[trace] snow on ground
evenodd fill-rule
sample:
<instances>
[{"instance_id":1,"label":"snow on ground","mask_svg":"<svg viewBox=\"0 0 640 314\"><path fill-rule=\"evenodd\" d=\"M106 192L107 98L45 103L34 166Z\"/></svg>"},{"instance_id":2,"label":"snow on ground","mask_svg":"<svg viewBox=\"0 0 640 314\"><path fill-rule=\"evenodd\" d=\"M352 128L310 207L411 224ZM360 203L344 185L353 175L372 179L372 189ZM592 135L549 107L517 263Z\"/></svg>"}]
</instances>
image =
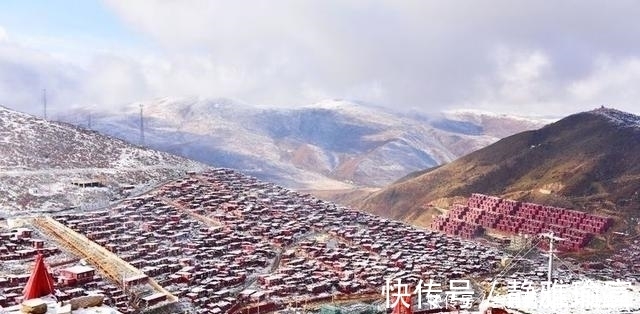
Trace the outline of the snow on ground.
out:
<instances>
[{"instance_id":1,"label":"snow on ground","mask_svg":"<svg viewBox=\"0 0 640 314\"><path fill-rule=\"evenodd\" d=\"M483 110L475 109L454 109L442 112L444 116L449 118L462 120L467 121L473 121L477 123L481 123L481 119L486 118L504 118L512 120L518 120L538 124L547 124L555 122L559 120L559 117L537 116L516 115L510 114L497 113Z\"/></svg>"},{"instance_id":2,"label":"snow on ground","mask_svg":"<svg viewBox=\"0 0 640 314\"><path fill-rule=\"evenodd\" d=\"M592 112L603 116L607 118L613 122L617 125L622 127L635 128L640 128L640 116L610 108L601 107L597 109L592 111Z\"/></svg>"},{"instance_id":3,"label":"snow on ground","mask_svg":"<svg viewBox=\"0 0 640 314\"><path fill-rule=\"evenodd\" d=\"M323 109L341 113L363 123L386 126L397 126L405 122L409 122L409 119L403 119L399 117L400 116L382 108L365 106L354 102L343 100L325 100L306 106L301 107L308 110L319 109Z\"/></svg>"},{"instance_id":4,"label":"snow on ground","mask_svg":"<svg viewBox=\"0 0 640 314\"><path fill-rule=\"evenodd\" d=\"M0 148L0 190L3 194L0 198L0 216L7 216L17 212L32 211L54 210L72 206L83 206L90 203L116 199L124 196L122 187L126 185L138 186L164 182L169 178L181 177L188 170L204 169L205 165L165 153L131 145L121 140L108 137L67 124L47 121L22 113L0 107ZM105 188L81 188L72 183L86 181L101 182Z\"/></svg>"},{"instance_id":5,"label":"snow on ground","mask_svg":"<svg viewBox=\"0 0 640 314\"><path fill-rule=\"evenodd\" d=\"M50 295L51 296L45 296L39 299L43 301L47 306L47 312L44 314L70 313L77 314L120 314L122 313L113 308L103 305L76 309L72 311L71 309L71 305L67 304L63 306L56 299L56 298ZM13 314L22 314L21 307L22 306L18 305L4 309L4 311L0 308L0 313Z\"/></svg>"}]
</instances>

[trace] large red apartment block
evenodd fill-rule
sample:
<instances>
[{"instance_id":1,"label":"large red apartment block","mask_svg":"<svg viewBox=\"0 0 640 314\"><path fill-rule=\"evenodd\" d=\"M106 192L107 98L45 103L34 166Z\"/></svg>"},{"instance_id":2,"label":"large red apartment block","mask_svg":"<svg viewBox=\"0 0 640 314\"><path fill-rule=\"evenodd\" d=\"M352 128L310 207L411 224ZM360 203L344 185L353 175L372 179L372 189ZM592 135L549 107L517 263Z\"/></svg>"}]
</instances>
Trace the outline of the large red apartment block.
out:
<instances>
[{"instance_id":1,"label":"large red apartment block","mask_svg":"<svg viewBox=\"0 0 640 314\"><path fill-rule=\"evenodd\" d=\"M482 233L485 228L498 230L507 233L536 235L547 232L552 232L565 240L559 241L558 246L563 251L576 251L584 247L595 234L602 234L610 227L613 222L611 218L558 207L549 206L506 199L475 193L467 200L467 205L457 204L453 206L447 216L436 217L431 226L433 229L464 238L472 238Z\"/></svg>"}]
</instances>

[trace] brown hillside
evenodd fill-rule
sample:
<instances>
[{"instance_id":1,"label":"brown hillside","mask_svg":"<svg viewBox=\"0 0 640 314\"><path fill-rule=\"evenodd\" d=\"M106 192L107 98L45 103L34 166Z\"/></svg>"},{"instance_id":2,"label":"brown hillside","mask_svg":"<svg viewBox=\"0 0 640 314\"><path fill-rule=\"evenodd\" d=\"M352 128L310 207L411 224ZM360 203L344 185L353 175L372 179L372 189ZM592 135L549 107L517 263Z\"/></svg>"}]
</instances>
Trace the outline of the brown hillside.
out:
<instances>
[{"instance_id":1,"label":"brown hillside","mask_svg":"<svg viewBox=\"0 0 640 314\"><path fill-rule=\"evenodd\" d=\"M422 213L428 204L442 204L444 200L454 197L468 197L471 193L476 192L581 209L592 207L612 209L619 208L640 208L640 117L614 110L601 108L593 111L576 114L537 130L520 133L506 138L446 165L411 175L365 198L354 205L375 213L411 222L428 221Z\"/></svg>"}]
</instances>

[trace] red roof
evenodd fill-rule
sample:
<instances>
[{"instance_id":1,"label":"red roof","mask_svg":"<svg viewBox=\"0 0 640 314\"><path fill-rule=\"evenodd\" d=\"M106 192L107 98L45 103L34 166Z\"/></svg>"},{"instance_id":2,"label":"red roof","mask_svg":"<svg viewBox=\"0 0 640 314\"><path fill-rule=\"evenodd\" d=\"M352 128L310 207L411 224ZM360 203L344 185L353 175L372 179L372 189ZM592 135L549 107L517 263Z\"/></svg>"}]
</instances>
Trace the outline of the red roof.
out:
<instances>
[{"instance_id":1,"label":"red roof","mask_svg":"<svg viewBox=\"0 0 640 314\"><path fill-rule=\"evenodd\" d=\"M24 300L32 299L37 298L48 295L54 293L54 281L51 275L48 271L44 262L43 256L39 253L36 257L35 266L29 279L23 291L24 296Z\"/></svg>"}]
</instances>

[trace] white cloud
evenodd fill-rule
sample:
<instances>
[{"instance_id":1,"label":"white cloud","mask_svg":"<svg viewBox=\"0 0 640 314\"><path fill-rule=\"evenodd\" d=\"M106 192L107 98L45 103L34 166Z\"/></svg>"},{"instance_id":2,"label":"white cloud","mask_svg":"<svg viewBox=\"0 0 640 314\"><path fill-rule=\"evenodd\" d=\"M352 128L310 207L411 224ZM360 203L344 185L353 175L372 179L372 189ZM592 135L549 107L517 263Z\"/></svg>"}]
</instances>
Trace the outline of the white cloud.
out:
<instances>
[{"instance_id":1,"label":"white cloud","mask_svg":"<svg viewBox=\"0 0 640 314\"><path fill-rule=\"evenodd\" d=\"M525 3L497 0L487 3L456 1L314 1L197 1L181 2L149 0L138 1L108 0L109 6L133 28L155 39L171 56L192 56L194 51L205 52L203 63L212 71L220 67L233 75L206 77L216 86L231 86L219 89L224 95L258 103L293 104L316 101L320 97L353 98L393 106L440 108L464 104L502 109L519 106L524 110L537 111L540 103L553 103L566 100L565 86L589 73L595 56L602 54L616 55L630 53L640 48L633 30L640 30L640 22L636 19L640 6L631 1L621 1L604 7L596 1L544 3L533 2ZM588 103L566 105L573 110L590 108ZM503 47L497 54L494 47Z\"/></svg>"},{"instance_id":2,"label":"white cloud","mask_svg":"<svg viewBox=\"0 0 640 314\"><path fill-rule=\"evenodd\" d=\"M637 88L640 83L640 57L633 57L622 59L615 59L608 57L600 57L595 61L592 72L587 76L570 84L567 88L568 93L575 102L587 102L601 104L607 106L614 106L621 109L636 112L638 112L640 97L640 89Z\"/></svg>"},{"instance_id":3,"label":"white cloud","mask_svg":"<svg viewBox=\"0 0 640 314\"><path fill-rule=\"evenodd\" d=\"M8 40L8 35L5 29L1 26L0 27L0 43Z\"/></svg>"},{"instance_id":4,"label":"white cloud","mask_svg":"<svg viewBox=\"0 0 640 314\"><path fill-rule=\"evenodd\" d=\"M247 103L279 105L299 105L331 98L357 99L397 108L408 107L432 111L464 106L496 111L527 113L566 113L593 108L604 102L615 106L617 101L624 105L633 101L634 92L626 90L638 83L633 61L639 59L640 43L635 39L640 28L639 7L635 2L622 0L604 6L594 1L542 3L538 2L519 3L503 0L485 2L447 1L349 1L337 0L315 1L275 0L204 1L106 0L108 7L131 29L152 43L146 50L133 50L124 44L77 43L77 49L66 42L58 42L56 51L48 50L51 45L28 45L29 40L12 37L12 41L0 45L0 103L12 104L16 107L38 108L38 91L45 87L51 91L53 104L62 107L75 104L92 103L109 106L157 97L191 95L234 98ZM601 62L602 55L617 61Z\"/></svg>"},{"instance_id":5,"label":"white cloud","mask_svg":"<svg viewBox=\"0 0 640 314\"><path fill-rule=\"evenodd\" d=\"M528 52L503 53L498 61L498 75L500 86L498 92L500 97L504 100L516 105L523 102L530 101L537 98L545 93L546 88L545 83L545 77L551 66L549 59L545 54L539 51Z\"/></svg>"}]
</instances>

